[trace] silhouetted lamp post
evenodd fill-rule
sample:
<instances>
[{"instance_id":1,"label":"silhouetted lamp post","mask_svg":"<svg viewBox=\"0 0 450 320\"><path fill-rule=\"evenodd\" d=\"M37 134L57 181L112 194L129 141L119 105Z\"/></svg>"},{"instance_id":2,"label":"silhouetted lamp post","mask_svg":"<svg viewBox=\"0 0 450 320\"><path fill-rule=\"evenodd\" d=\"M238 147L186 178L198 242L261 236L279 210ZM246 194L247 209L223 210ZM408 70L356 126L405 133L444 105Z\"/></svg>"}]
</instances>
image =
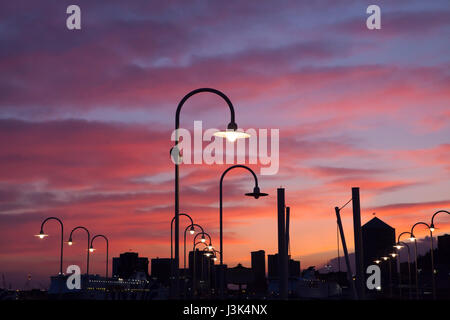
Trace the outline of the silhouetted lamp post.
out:
<instances>
[{"instance_id":1,"label":"silhouetted lamp post","mask_svg":"<svg viewBox=\"0 0 450 320\"><path fill-rule=\"evenodd\" d=\"M223 180L226 174L230 171L237 168L241 168L245 169L251 173L254 179L254 183L255 183L254 187L253 192L244 194L247 196L250 196L256 199L263 196L267 196L267 193L261 193L258 184L258 180L256 175L253 170L246 166L242 165L235 165L226 169L221 176L220 181L220 213L219 211L220 217L220 246L219 250L221 254L220 255L220 294L222 297L224 293L223 272Z\"/></svg>"},{"instance_id":2,"label":"silhouetted lamp post","mask_svg":"<svg viewBox=\"0 0 450 320\"><path fill-rule=\"evenodd\" d=\"M90 234L87 228L82 226L78 226L73 229L72 230L69 237L68 244L69 245L71 246L73 243L72 238L73 232L79 229L86 231L88 237L87 238L87 265L86 274L88 277L89 273L89 258L91 250L90 235Z\"/></svg>"},{"instance_id":3,"label":"silhouetted lamp post","mask_svg":"<svg viewBox=\"0 0 450 320\"><path fill-rule=\"evenodd\" d=\"M410 300L412 296L412 282L411 277L410 258L410 249L408 245L404 242L400 241L399 240L395 246L394 246L398 251L399 252L401 248L405 247L407 248L407 252L408 272L408 277L409 291L408 289L409 295ZM399 266L399 270L400 286L401 284L401 265L399 261L400 268ZM401 288L400 290L400 296L401 294ZM397 260L400 261L400 258Z\"/></svg>"},{"instance_id":4,"label":"silhouetted lamp post","mask_svg":"<svg viewBox=\"0 0 450 320\"><path fill-rule=\"evenodd\" d=\"M96 235L92 238L90 248L90 252L94 252L95 248L93 247L93 243L96 238L99 237L104 238L106 242L106 278L108 278L108 270L109 252L109 242L107 237L103 235L99 234L100 235Z\"/></svg>"},{"instance_id":5,"label":"silhouetted lamp post","mask_svg":"<svg viewBox=\"0 0 450 320\"><path fill-rule=\"evenodd\" d=\"M188 227L190 230L190 234L196 233L193 227L194 223L192 218L188 214L184 213L179 213L179 216L183 216L187 217L190 221L190 225L188 225ZM176 220L174 216L171 221L171 264L172 266L173 256L173 225L175 220Z\"/></svg>"},{"instance_id":6,"label":"silhouetted lamp post","mask_svg":"<svg viewBox=\"0 0 450 320\"><path fill-rule=\"evenodd\" d=\"M434 221L435 216L440 213L445 213L450 214L450 212L445 210L440 210L436 212L435 212L432 217L430 227L430 231L433 232L434 232L435 228Z\"/></svg>"},{"instance_id":7,"label":"silhouetted lamp post","mask_svg":"<svg viewBox=\"0 0 450 320\"><path fill-rule=\"evenodd\" d=\"M411 238L414 238L416 247L417 249L417 242L413 232L414 228L418 225L424 225L428 228L430 232L431 242L431 250L430 254L431 260L432 283L433 300L434 299L436 299L436 292L434 276L435 277L434 263L433 244L433 236L431 226L424 222L418 222L412 226L411 231ZM418 297L418 292L417 294L417 299ZM433 229L434 231L434 226ZM417 270L417 265L416 268Z\"/></svg>"},{"instance_id":8,"label":"silhouetted lamp post","mask_svg":"<svg viewBox=\"0 0 450 320\"><path fill-rule=\"evenodd\" d=\"M397 243L401 243L400 238L401 240L401 236L405 234L409 234L410 238L408 239L415 244L414 256L415 260L415 277L416 295L417 299L418 297L418 276L417 257L417 244L416 240L411 232L404 232L400 233L397 239ZM409 250L409 247L408 248Z\"/></svg>"},{"instance_id":9,"label":"silhouetted lamp post","mask_svg":"<svg viewBox=\"0 0 450 320\"><path fill-rule=\"evenodd\" d=\"M58 218L54 217L48 217L43 221L41 225L40 232L38 235L35 235L41 239L43 239L49 235L47 234L45 234L44 231L44 226L46 222L50 220L54 220L58 221L61 227L61 239L60 258L60 268L59 275L63 275L63 271L62 267L63 263L63 255L64 229L62 221Z\"/></svg>"},{"instance_id":10,"label":"silhouetted lamp post","mask_svg":"<svg viewBox=\"0 0 450 320\"><path fill-rule=\"evenodd\" d=\"M179 296L179 164L181 161L181 156L177 147L179 141L178 130L180 126L180 111L186 101L195 94L206 92L215 94L221 97L227 104L230 110L231 119L226 131L216 132L215 136L225 137L232 142L239 138L246 138L250 136L243 132L237 132L238 126L235 121L235 115L234 108L229 98L223 93L218 90L210 88L200 88L195 90L194 90L185 95L179 103L176 111L175 120L175 127L176 131L175 136L175 145L171 150L172 159L174 159L175 165L175 212L174 216L175 220L175 277L176 282L175 287L175 292L176 296Z\"/></svg>"}]
</instances>

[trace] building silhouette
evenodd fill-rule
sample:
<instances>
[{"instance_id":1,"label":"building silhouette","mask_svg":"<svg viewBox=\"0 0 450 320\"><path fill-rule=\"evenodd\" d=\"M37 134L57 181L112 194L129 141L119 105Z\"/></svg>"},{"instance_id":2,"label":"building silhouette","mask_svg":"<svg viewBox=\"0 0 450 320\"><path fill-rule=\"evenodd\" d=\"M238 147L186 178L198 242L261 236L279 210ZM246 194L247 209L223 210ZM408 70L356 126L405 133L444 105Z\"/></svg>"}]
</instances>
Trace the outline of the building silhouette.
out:
<instances>
[{"instance_id":1,"label":"building silhouette","mask_svg":"<svg viewBox=\"0 0 450 320\"><path fill-rule=\"evenodd\" d=\"M251 252L251 267L253 274L253 282L251 285L251 291L256 294L264 294L267 289L266 275L265 268L265 252L266 251L262 250Z\"/></svg>"},{"instance_id":2,"label":"building silhouette","mask_svg":"<svg viewBox=\"0 0 450 320\"><path fill-rule=\"evenodd\" d=\"M158 258L154 259L151 259L151 277L152 279L157 281L166 286L169 285L170 276L171 270L171 260L173 259L167 258Z\"/></svg>"},{"instance_id":3,"label":"building silhouette","mask_svg":"<svg viewBox=\"0 0 450 320\"><path fill-rule=\"evenodd\" d=\"M149 261L147 257L139 257L138 253L132 252L121 253L119 257L113 257L113 277L125 279L149 277L148 269Z\"/></svg>"},{"instance_id":4,"label":"building silhouette","mask_svg":"<svg viewBox=\"0 0 450 320\"><path fill-rule=\"evenodd\" d=\"M374 264L374 260L380 259L383 256L387 256L394 251L393 247L396 243L395 238L395 229L390 226L378 218L375 217L362 226L363 251L364 265L364 270L368 266Z\"/></svg>"},{"instance_id":5,"label":"building silhouette","mask_svg":"<svg viewBox=\"0 0 450 320\"><path fill-rule=\"evenodd\" d=\"M278 254L273 254L275 255L268 255L268 276L269 280L274 279L278 279L279 277L279 271ZM288 256L288 267L289 277L292 278L299 277L300 275L300 265L301 267L300 261L294 260L289 257L291 256Z\"/></svg>"}]
</instances>

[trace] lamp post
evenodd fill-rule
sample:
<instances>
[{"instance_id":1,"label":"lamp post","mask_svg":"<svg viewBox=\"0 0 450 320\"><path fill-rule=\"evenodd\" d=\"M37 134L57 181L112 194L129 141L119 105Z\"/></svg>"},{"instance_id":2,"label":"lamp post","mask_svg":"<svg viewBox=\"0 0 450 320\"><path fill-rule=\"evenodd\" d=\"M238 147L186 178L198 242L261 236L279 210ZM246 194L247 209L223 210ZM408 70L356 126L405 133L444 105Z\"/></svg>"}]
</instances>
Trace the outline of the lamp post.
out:
<instances>
[{"instance_id":1,"label":"lamp post","mask_svg":"<svg viewBox=\"0 0 450 320\"><path fill-rule=\"evenodd\" d=\"M179 142L178 130L180 125L180 115L181 109L186 101L195 94L206 92L215 94L221 97L227 104L230 110L231 119L226 131L218 132L214 135L218 136L225 137L232 142L239 138L246 138L250 136L245 133L237 131L238 126L235 121L235 117L234 108L229 98L223 93L218 90L210 88L201 88L194 90L185 95L179 103L176 111L175 120L175 145L171 150L172 159L174 159L175 165L175 206L174 210L175 226L175 278L176 282L175 287L175 293L178 298L179 294L179 163L182 161L177 146Z\"/></svg>"},{"instance_id":2,"label":"lamp post","mask_svg":"<svg viewBox=\"0 0 450 320\"><path fill-rule=\"evenodd\" d=\"M415 235L414 237L413 231L416 226L421 224L426 226L429 230L430 231L431 243L431 249L430 254L431 260L432 286L433 299L436 299L436 292L434 276L435 277L434 267L434 263L433 244L433 236L431 226L424 222L418 222L412 226L411 231L411 237L415 239L416 240ZM417 245L416 243L416 247L417 249ZM434 231L434 226L433 229Z\"/></svg>"},{"instance_id":3,"label":"lamp post","mask_svg":"<svg viewBox=\"0 0 450 320\"><path fill-rule=\"evenodd\" d=\"M43 239L48 236L48 235L44 233L44 229L43 229L46 222L50 220L54 220L58 221L61 227L61 237L60 256L60 268L59 275L63 275L63 271L62 267L63 263L63 255L64 229L62 221L59 218L55 217L47 217L41 224L40 233L37 235L35 235L41 239Z\"/></svg>"},{"instance_id":4,"label":"lamp post","mask_svg":"<svg viewBox=\"0 0 450 320\"><path fill-rule=\"evenodd\" d=\"M171 221L171 257L170 264L171 268L170 272L171 276L171 282L173 278L174 269L173 252L173 225L175 220L176 220L174 216ZM193 220L188 214L184 213L179 213L178 216L184 216L188 218L190 220L191 226L194 224ZM178 268L180 266L177 266L177 270ZM172 290L172 285L171 288Z\"/></svg>"},{"instance_id":5,"label":"lamp post","mask_svg":"<svg viewBox=\"0 0 450 320\"><path fill-rule=\"evenodd\" d=\"M418 292L418 275L417 256L417 243L415 238L411 232L403 232L401 233L400 233L397 239L397 243L400 243L400 239L402 235L407 234L411 235L410 236L410 238L409 238L411 242L414 242L414 246L415 248L414 252L415 264L415 278L416 296L417 300L419 295Z\"/></svg>"},{"instance_id":6,"label":"lamp post","mask_svg":"<svg viewBox=\"0 0 450 320\"><path fill-rule=\"evenodd\" d=\"M410 259L410 249L408 245L405 242L399 241L396 246L395 246L398 251L399 252L402 247L406 247L407 249L407 253L408 271L408 275L409 293L409 297L411 300L412 294L412 285L411 278ZM400 258L398 259L400 267L399 268L399 276L400 286L401 284L401 269ZM401 288L400 290L400 296L401 294Z\"/></svg>"},{"instance_id":7,"label":"lamp post","mask_svg":"<svg viewBox=\"0 0 450 320\"><path fill-rule=\"evenodd\" d=\"M390 260L389 256L384 256L380 258L384 261L388 261L389 275L389 290L390 294L389 294L392 299L392 279L391 262L391 258Z\"/></svg>"},{"instance_id":8,"label":"lamp post","mask_svg":"<svg viewBox=\"0 0 450 320\"><path fill-rule=\"evenodd\" d=\"M221 272L220 279L220 294L223 298L224 291L223 274L223 180L226 174L230 171L237 168L241 168L245 169L250 172L253 176L255 185L253 191L253 192L244 194L247 196L251 196L257 199L260 197L269 195L266 193L261 193L258 184L258 180L256 175L253 170L246 166L242 165L235 165L226 169L221 176L220 181L220 210L219 214L220 224L220 246L219 251L221 252L220 257L220 274Z\"/></svg>"},{"instance_id":9,"label":"lamp post","mask_svg":"<svg viewBox=\"0 0 450 320\"><path fill-rule=\"evenodd\" d=\"M391 255L389 256L393 257L389 260L390 262L390 267L389 267L391 271L391 262L394 258L397 262L397 267L398 265L398 258L397 260L398 254L394 252L389 254ZM393 286L392 276L392 272L391 274L391 288L390 293L392 298L393 296L393 287L394 285Z\"/></svg>"},{"instance_id":10,"label":"lamp post","mask_svg":"<svg viewBox=\"0 0 450 320\"><path fill-rule=\"evenodd\" d=\"M99 234L100 235L96 235L92 238L91 243L89 250L91 252L93 252L95 250L93 246L94 239L95 239L98 237L104 238L106 242L106 278L108 278L108 270L109 252L109 242L107 237L103 235Z\"/></svg>"},{"instance_id":11,"label":"lamp post","mask_svg":"<svg viewBox=\"0 0 450 320\"><path fill-rule=\"evenodd\" d=\"M71 246L73 244L72 237L73 232L79 229L85 230L88 236L87 247L87 264L86 275L89 276L89 264L90 248L90 234L87 228L86 228L82 226L78 226L73 229L72 230L69 237L68 244L69 245Z\"/></svg>"},{"instance_id":12,"label":"lamp post","mask_svg":"<svg viewBox=\"0 0 450 320\"><path fill-rule=\"evenodd\" d=\"M434 232L435 228L434 221L435 216L440 213L445 213L450 214L450 212L445 210L440 210L436 212L435 212L432 217L430 227L430 231L433 232Z\"/></svg>"}]
</instances>

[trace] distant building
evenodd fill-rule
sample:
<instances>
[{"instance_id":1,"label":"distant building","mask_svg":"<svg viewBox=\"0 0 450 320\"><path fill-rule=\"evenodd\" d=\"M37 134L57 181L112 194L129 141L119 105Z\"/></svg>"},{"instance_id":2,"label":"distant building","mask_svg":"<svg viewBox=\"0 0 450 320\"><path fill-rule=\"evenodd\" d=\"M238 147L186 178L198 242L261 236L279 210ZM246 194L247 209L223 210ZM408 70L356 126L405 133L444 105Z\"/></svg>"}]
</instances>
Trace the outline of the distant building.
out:
<instances>
[{"instance_id":1,"label":"distant building","mask_svg":"<svg viewBox=\"0 0 450 320\"><path fill-rule=\"evenodd\" d=\"M273 254L275 255L268 255L268 278L271 279L277 279L279 278L278 263L278 254ZM300 261L290 259L290 256L288 256L289 260L288 267L289 273L289 277L299 277L300 275Z\"/></svg>"},{"instance_id":2,"label":"distant building","mask_svg":"<svg viewBox=\"0 0 450 320\"><path fill-rule=\"evenodd\" d=\"M376 260L382 257L388 255L394 251L393 247L396 243L395 238L395 229L390 226L375 216L374 218L362 226L363 254L364 264L365 268L370 265L374 264L374 260Z\"/></svg>"},{"instance_id":3,"label":"distant building","mask_svg":"<svg viewBox=\"0 0 450 320\"><path fill-rule=\"evenodd\" d=\"M450 237L449 233L444 235L436 237L438 238L438 251L437 249L438 257L438 263L444 265L449 265L450 263Z\"/></svg>"},{"instance_id":4,"label":"distant building","mask_svg":"<svg viewBox=\"0 0 450 320\"><path fill-rule=\"evenodd\" d=\"M254 280L253 277L254 276L252 268L247 268L239 264L236 267L227 269L227 273L226 277L228 290L237 291L239 295L243 294L249 287Z\"/></svg>"},{"instance_id":5,"label":"distant building","mask_svg":"<svg viewBox=\"0 0 450 320\"><path fill-rule=\"evenodd\" d=\"M125 279L130 279L137 278L141 279L149 276L148 271L149 260L145 257L139 257L138 253L132 252L121 253L119 257L113 257L113 277Z\"/></svg>"},{"instance_id":6,"label":"distant building","mask_svg":"<svg viewBox=\"0 0 450 320\"><path fill-rule=\"evenodd\" d=\"M289 268L289 277L293 277L295 278L300 277L300 261L295 260L291 259L289 259L288 270Z\"/></svg>"},{"instance_id":7,"label":"distant building","mask_svg":"<svg viewBox=\"0 0 450 320\"><path fill-rule=\"evenodd\" d=\"M151 259L151 278L159 282L164 285L169 285L169 282L171 270L171 260L173 259L167 258L157 258L155 259Z\"/></svg>"},{"instance_id":8,"label":"distant building","mask_svg":"<svg viewBox=\"0 0 450 320\"><path fill-rule=\"evenodd\" d=\"M265 269L265 252L266 251L262 250L251 252L251 268L253 272L253 276L252 291L255 293L262 294L266 292L267 287Z\"/></svg>"}]
</instances>

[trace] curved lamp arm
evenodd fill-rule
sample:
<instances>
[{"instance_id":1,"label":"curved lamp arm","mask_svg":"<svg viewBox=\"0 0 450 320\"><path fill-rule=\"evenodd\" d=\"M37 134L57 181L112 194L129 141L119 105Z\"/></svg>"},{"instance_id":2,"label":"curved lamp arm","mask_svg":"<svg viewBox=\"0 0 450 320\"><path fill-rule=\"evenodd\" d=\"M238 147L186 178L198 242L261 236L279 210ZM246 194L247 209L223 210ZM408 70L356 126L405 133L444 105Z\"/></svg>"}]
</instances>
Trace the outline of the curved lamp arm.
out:
<instances>
[{"instance_id":1,"label":"curved lamp arm","mask_svg":"<svg viewBox=\"0 0 450 320\"><path fill-rule=\"evenodd\" d=\"M179 103L176 111L175 124L175 129L179 129L180 117L180 113L181 109L186 101L192 96L199 93L203 92L207 92L215 94L219 96L224 99L228 106L230 110L230 115L231 117L230 122L228 125L228 129L236 130L237 129L237 125L235 122L235 115L234 108L230 100L225 94L218 90L211 88L201 88L194 90L185 95Z\"/></svg>"},{"instance_id":2,"label":"curved lamp arm","mask_svg":"<svg viewBox=\"0 0 450 320\"><path fill-rule=\"evenodd\" d=\"M96 237L100 237L104 239L105 239L106 243L106 278L108 278L108 271L109 253L109 242L107 237L101 234L97 234L99 235L96 235L91 239L90 250L94 250L93 245L94 239L98 238Z\"/></svg>"},{"instance_id":3,"label":"curved lamp arm","mask_svg":"<svg viewBox=\"0 0 450 320\"><path fill-rule=\"evenodd\" d=\"M176 216L174 216L171 221L171 260L173 257L173 225L176 218ZM194 223L192 218L186 213L179 213L178 217L179 216L184 216L188 218L190 220L191 224L190 226L192 226Z\"/></svg>"},{"instance_id":4,"label":"curved lamp arm","mask_svg":"<svg viewBox=\"0 0 450 320\"><path fill-rule=\"evenodd\" d=\"M410 232L403 232L399 234L397 241L398 244L400 241L401 236L405 234L409 234L411 239L412 236L414 235Z\"/></svg>"},{"instance_id":5,"label":"curved lamp arm","mask_svg":"<svg viewBox=\"0 0 450 320\"><path fill-rule=\"evenodd\" d=\"M198 236L201 235L203 236L203 239L205 234L209 239L209 244L210 246L212 242L211 239L210 235L207 233L202 231L202 232L197 233L194 238L193 241L194 245L195 243L195 242ZM204 243L203 241L202 243Z\"/></svg>"},{"instance_id":6,"label":"curved lamp arm","mask_svg":"<svg viewBox=\"0 0 450 320\"><path fill-rule=\"evenodd\" d=\"M248 167L244 165L233 165L225 170L222 174L220 180L220 186L222 186L225 175L230 171L236 168L241 168L245 169L251 173L254 179L255 186L254 189L254 194L245 194L247 195L251 195L257 198L260 196L260 193L258 185L258 180L256 175L253 170Z\"/></svg>"},{"instance_id":7,"label":"curved lamp arm","mask_svg":"<svg viewBox=\"0 0 450 320\"><path fill-rule=\"evenodd\" d=\"M437 214L441 213L445 213L450 214L450 212L445 210L440 210L436 212L435 212L432 217L431 221L430 230L431 228L433 232L435 227L434 224L434 219Z\"/></svg>"},{"instance_id":8,"label":"curved lamp arm","mask_svg":"<svg viewBox=\"0 0 450 320\"><path fill-rule=\"evenodd\" d=\"M201 229L201 232L205 232L204 231L203 227L197 224L193 223L192 224L187 226L185 229L184 233L186 234L186 233L188 229L191 230L195 231L194 227L197 227Z\"/></svg>"},{"instance_id":9,"label":"curved lamp arm","mask_svg":"<svg viewBox=\"0 0 450 320\"><path fill-rule=\"evenodd\" d=\"M72 236L73 232L79 229L85 230L86 231L88 236L87 255L87 263L86 274L89 275L89 262L90 244L90 233L86 227L82 226L78 226L74 228L73 228L70 234L68 242L69 245L72 245Z\"/></svg>"},{"instance_id":10,"label":"curved lamp arm","mask_svg":"<svg viewBox=\"0 0 450 320\"><path fill-rule=\"evenodd\" d=\"M63 273L62 267L63 263L63 255L64 229L62 221L59 218L55 217L48 217L41 223L40 234L38 235L37 236L42 239L43 238L46 236L47 236L44 232L44 226L47 221L51 220L55 220L60 223L61 229L61 239L60 258L60 270L59 274L62 275Z\"/></svg>"},{"instance_id":11,"label":"curved lamp arm","mask_svg":"<svg viewBox=\"0 0 450 320\"><path fill-rule=\"evenodd\" d=\"M431 229L430 225L426 224L428 223L422 222L418 222L414 224L411 229L411 237L414 238L415 238L413 231L416 226L419 225L425 225L430 231L431 232L432 232Z\"/></svg>"},{"instance_id":12,"label":"curved lamp arm","mask_svg":"<svg viewBox=\"0 0 450 320\"><path fill-rule=\"evenodd\" d=\"M95 235L91 240L91 244L90 247L93 248L93 243L94 239L96 239L98 237L104 238L106 242L107 246L109 246L109 242L107 237L101 234L97 234L99 235Z\"/></svg>"}]
</instances>

